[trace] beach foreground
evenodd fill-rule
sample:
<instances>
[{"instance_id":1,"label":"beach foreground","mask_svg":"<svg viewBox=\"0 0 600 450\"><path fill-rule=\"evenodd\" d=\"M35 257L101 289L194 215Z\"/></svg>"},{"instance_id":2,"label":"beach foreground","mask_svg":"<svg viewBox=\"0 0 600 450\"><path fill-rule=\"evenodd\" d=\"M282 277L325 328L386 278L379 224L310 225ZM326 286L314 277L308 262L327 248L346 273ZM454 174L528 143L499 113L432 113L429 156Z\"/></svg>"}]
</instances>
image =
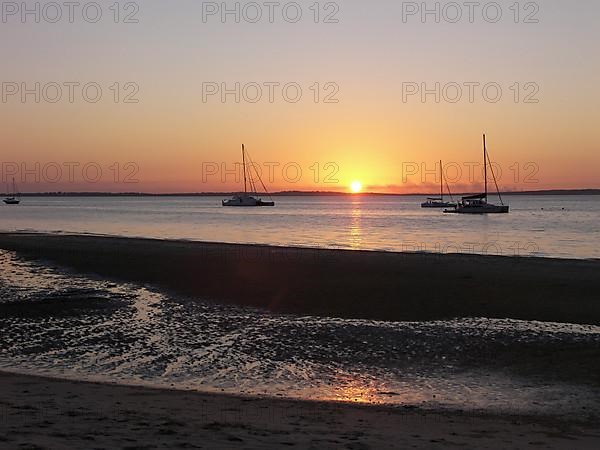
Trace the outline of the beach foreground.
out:
<instances>
[{"instance_id":1,"label":"beach foreground","mask_svg":"<svg viewBox=\"0 0 600 450\"><path fill-rule=\"evenodd\" d=\"M245 448L249 449L312 448L358 449L377 448L442 448L458 446L483 449L532 447L559 449L567 448L594 449L600 445L600 433L590 425L539 417L484 415L443 412L429 412L375 406L244 397L70 381L0 373L1 399L1 419L0 448L128 448L133 449L176 448Z\"/></svg>"},{"instance_id":2,"label":"beach foreground","mask_svg":"<svg viewBox=\"0 0 600 450\"><path fill-rule=\"evenodd\" d=\"M307 249L114 237L0 233L0 248L15 251L20 255L52 261L80 271L153 286L204 300L264 308L277 312L396 321L442 319L460 317L506 318L600 325L600 282L598 261L449 254L444 255Z\"/></svg>"}]
</instances>

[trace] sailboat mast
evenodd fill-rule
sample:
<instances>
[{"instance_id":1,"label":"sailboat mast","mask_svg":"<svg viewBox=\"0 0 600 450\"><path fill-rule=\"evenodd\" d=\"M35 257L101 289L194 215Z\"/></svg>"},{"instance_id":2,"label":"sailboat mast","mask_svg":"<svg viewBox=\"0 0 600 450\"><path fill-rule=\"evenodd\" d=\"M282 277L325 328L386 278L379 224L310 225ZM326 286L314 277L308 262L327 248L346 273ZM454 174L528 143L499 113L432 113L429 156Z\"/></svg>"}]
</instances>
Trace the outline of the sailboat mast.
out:
<instances>
[{"instance_id":1,"label":"sailboat mast","mask_svg":"<svg viewBox=\"0 0 600 450\"><path fill-rule=\"evenodd\" d=\"M484 173L485 193L485 199L487 200L488 195L487 174L487 155L486 140L486 136L484 133L483 137L484 153Z\"/></svg>"},{"instance_id":2,"label":"sailboat mast","mask_svg":"<svg viewBox=\"0 0 600 450\"><path fill-rule=\"evenodd\" d=\"M443 191L443 169L442 160L440 160L440 192L441 200L443 201L444 196Z\"/></svg>"},{"instance_id":3,"label":"sailboat mast","mask_svg":"<svg viewBox=\"0 0 600 450\"><path fill-rule=\"evenodd\" d=\"M246 172L245 153L245 148L243 143L242 146L242 152L243 162L244 180L244 193L247 194L247 179Z\"/></svg>"}]
</instances>

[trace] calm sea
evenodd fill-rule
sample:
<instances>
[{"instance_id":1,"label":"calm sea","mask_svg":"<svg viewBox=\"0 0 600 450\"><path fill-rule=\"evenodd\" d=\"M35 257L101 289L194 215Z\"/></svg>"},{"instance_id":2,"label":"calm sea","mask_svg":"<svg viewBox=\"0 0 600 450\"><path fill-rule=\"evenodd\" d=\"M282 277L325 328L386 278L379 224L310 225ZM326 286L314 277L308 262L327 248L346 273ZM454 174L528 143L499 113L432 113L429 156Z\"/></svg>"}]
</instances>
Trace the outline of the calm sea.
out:
<instances>
[{"instance_id":1,"label":"calm sea","mask_svg":"<svg viewBox=\"0 0 600 450\"><path fill-rule=\"evenodd\" d=\"M440 210L425 210L420 208L421 197L391 197L373 196L339 197L335 196L303 197L275 197L276 208L241 209L220 207L220 197L147 197L25 198L19 207L0 206L0 231L35 231L73 233L85 233L239 243L255 243L290 246L398 251L413 251L538 256L569 258L600 258L600 196L508 196L505 200L512 206L510 215L472 216L445 215Z\"/></svg>"}]
</instances>

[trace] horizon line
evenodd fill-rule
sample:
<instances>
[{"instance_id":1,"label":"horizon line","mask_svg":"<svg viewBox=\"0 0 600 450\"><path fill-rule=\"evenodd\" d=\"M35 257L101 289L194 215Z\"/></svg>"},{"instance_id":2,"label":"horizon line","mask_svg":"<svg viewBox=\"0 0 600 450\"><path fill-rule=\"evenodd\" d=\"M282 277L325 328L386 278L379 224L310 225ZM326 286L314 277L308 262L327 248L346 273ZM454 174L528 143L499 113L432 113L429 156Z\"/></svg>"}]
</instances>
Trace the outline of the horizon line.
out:
<instances>
[{"instance_id":1,"label":"horizon line","mask_svg":"<svg viewBox=\"0 0 600 450\"><path fill-rule=\"evenodd\" d=\"M233 191L184 192L162 193L153 192L131 191L109 192L111 191L48 191L42 192L19 193L21 197L50 196L136 196L159 197L207 196L222 196L239 194ZM424 196L439 195L439 193L426 192L406 193L364 192L358 193L335 191L307 191L301 190L295 191L279 191L271 193L252 193L255 195L278 196L324 196L328 195L357 197L370 195L373 196ZM501 191L500 195L550 195L554 194L589 195L600 194L600 188L576 188L574 189L550 189L534 190L512 191ZM473 194L474 191L453 194L457 197Z\"/></svg>"}]
</instances>

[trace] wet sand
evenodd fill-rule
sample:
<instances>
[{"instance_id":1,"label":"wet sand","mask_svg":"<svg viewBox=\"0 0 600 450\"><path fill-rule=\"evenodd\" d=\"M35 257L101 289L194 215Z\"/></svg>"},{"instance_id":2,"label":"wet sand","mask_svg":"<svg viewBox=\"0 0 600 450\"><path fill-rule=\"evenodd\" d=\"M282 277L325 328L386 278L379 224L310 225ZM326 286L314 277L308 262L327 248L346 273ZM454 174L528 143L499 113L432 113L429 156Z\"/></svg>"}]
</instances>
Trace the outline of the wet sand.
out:
<instances>
[{"instance_id":1,"label":"wet sand","mask_svg":"<svg viewBox=\"0 0 600 450\"><path fill-rule=\"evenodd\" d=\"M599 324L598 262L452 255L405 254L319 250L106 237L26 234L0 234L0 248L18 252L4 261L4 301L0 313L6 327L0 342L6 361L32 362L31 371L26 364L6 365L6 369L62 377L85 378L83 367L92 367L92 380L132 382L106 373L117 363L126 374L157 370L158 378L144 377L155 388L52 379L0 372L0 448L318 448L567 448L600 448L595 398L577 408L555 407L570 393L592 392L598 385L597 330L588 326L564 328L565 322ZM527 386L555 388L550 393L524 399L541 407L499 409L434 406L447 391L432 391L430 403L389 406L286 399L286 392L265 397L233 394L181 390L176 378L169 380L163 366L183 368L182 375L202 378L202 366L246 367L254 361L270 361L260 350L247 347L262 342L272 361L300 369L304 360L312 365L328 361L336 371L381 367L386 374L391 365L405 381L410 368L425 368L460 383L465 372L494 385L500 373L524 382L508 385L512 405ZM544 327L508 322L481 324L475 319L445 326L418 322L409 324L371 323L336 324L303 317L269 315L260 310L233 311L240 308L199 301L263 307L272 311L399 321L463 317L490 317L557 321ZM148 304L147 292L139 298L106 278L145 284L184 295L180 300L156 298L159 310ZM58 272L28 259L54 262L68 269ZM415 391L384 391L380 395L411 396ZM345 363L357 358L362 353L364 367ZM275 329L253 315L269 317ZM78 272L102 276L83 280ZM53 368L43 373L35 369L40 367ZM331 399L322 395L304 398Z\"/></svg>"},{"instance_id":2,"label":"wet sand","mask_svg":"<svg viewBox=\"0 0 600 450\"><path fill-rule=\"evenodd\" d=\"M331 402L310 402L278 399L237 397L223 394L210 394L61 380L0 373L0 421L1 425L0 448L109 448L138 449L172 448L255 449L308 448L322 449L439 448L457 447L487 449L511 448L594 449L600 447L600 432L591 424L570 422L568 417L561 421L543 417L485 415L444 412L431 412L374 406L365 406Z\"/></svg>"},{"instance_id":3,"label":"wet sand","mask_svg":"<svg viewBox=\"0 0 600 450\"><path fill-rule=\"evenodd\" d=\"M443 319L461 317L506 318L588 324L600 324L600 261L447 254L443 255L288 248L263 246L92 236L27 234L0 234L0 248L16 251L19 255L52 261L79 271L132 282L152 285L175 293L218 302L265 308L276 312L395 321Z\"/></svg>"}]
</instances>

